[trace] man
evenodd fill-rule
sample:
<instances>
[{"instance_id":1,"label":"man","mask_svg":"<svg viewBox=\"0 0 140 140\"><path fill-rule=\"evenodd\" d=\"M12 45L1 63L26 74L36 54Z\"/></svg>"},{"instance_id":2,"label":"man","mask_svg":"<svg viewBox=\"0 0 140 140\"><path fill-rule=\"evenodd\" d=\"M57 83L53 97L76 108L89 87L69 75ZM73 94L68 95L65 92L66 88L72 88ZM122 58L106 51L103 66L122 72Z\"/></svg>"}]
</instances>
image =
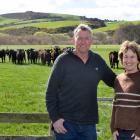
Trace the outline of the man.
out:
<instances>
[{"instance_id":1,"label":"man","mask_svg":"<svg viewBox=\"0 0 140 140\"><path fill-rule=\"evenodd\" d=\"M46 103L50 118L52 122L53 127L56 138L56 140L97 140L96 129L96 125L98 122L98 117L97 94L97 87L101 79L109 86L114 87L114 80L116 76L107 65L103 59L97 54L89 50L92 43L92 32L89 26L81 24L74 30L74 37L73 39L75 47L74 51L68 51L62 54L57 58L53 67L51 75L49 79L48 86L46 94Z\"/></svg>"}]
</instances>

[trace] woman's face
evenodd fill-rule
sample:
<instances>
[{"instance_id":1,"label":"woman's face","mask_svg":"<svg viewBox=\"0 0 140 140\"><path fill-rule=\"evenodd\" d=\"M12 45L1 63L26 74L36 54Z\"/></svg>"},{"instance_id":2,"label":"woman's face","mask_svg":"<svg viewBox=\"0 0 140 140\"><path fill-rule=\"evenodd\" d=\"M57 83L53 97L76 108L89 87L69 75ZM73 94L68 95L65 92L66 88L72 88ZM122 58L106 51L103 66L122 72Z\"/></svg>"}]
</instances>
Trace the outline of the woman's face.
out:
<instances>
[{"instance_id":1,"label":"woman's face","mask_svg":"<svg viewBox=\"0 0 140 140\"><path fill-rule=\"evenodd\" d=\"M137 66L139 62L138 61L137 54L135 53L130 49L127 50L127 51L123 53L123 65L125 69L126 72L129 73L134 73L138 71L138 70Z\"/></svg>"}]
</instances>

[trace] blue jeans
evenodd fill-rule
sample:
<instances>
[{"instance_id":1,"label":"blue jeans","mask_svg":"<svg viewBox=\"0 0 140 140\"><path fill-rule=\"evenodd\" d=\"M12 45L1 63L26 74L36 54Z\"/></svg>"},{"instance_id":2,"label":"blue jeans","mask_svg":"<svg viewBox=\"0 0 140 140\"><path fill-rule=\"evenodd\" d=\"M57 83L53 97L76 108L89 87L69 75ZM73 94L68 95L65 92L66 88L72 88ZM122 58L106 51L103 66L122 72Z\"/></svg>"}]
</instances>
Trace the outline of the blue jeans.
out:
<instances>
[{"instance_id":1,"label":"blue jeans","mask_svg":"<svg viewBox=\"0 0 140 140\"><path fill-rule=\"evenodd\" d=\"M96 127L96 125L89 125L83 124L79 124L69 121L64 121L64 127L66 128L67 132L64 134L59 134L55 132L55 134L56 140L97 140Z\"/></svg>"},{"instance_id":2,"label":"blue jeans","mask_svg":"<svg viewBox=\"0 0 140 140\"><path fill-rule=\"evenodd\" d=\"M131 137L134 132L134 130L127 130L119 129L118 131L119 133L119 137L118 135L117 140L134 140L134 137Z\"/></svg>"}]
</instances>

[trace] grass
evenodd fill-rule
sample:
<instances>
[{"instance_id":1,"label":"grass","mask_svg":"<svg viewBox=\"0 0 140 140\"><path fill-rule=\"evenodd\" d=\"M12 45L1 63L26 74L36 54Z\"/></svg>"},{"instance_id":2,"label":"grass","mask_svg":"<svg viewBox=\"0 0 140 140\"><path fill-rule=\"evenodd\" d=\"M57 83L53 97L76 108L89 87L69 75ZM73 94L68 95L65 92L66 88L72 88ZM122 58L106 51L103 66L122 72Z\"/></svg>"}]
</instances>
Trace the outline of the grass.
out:
<instances>
[{"instance_id":1,"label":"grass","mask_svg":"<svg viewBox=\"0 0 140 140\"><path fill-rule=\"evenodd\" d=\"M19 25L13 25L6 27L1 27L0 30L12 29L17 28L29 27L30 26L40 28L57 28L71 26L76 26L81 23L84 23L82 21L78 20L68 20L64 21L59 21L51 22L45 21L47 22L42 21L44 22L34 23L26 23L26 21L24 25L24 21L21 25L21 21Z\"/></svg>"},{"instance_id":2,"label":"grass","mask_svg":"<svg viewBox=\"0 0 140 140\"><path fill-rule=\"evenodd\" d=\"M0 16L0 25L11 24L16 23L18 20L6 18Z\"/></svg>"},{"instance_id":3,"label":"grass","mask_svg":"<svg viewBox=\"0 0 140 140\"><path fill-rule=\"evenodd\" d=\"M100 122L97 126L98 138L100 140L113 140L111 135L110 128L110 122L111 108L111 101L109 104L108 102L106 103L101 102L103 103L99 103L99 110Z\"/></svg>"},{"instance_id":4,"label":"grass","mask_svg":"<svg viewBox=\"0 0 140 140\"><path fill-rule=\"evenodd\" d=\"M0 63L0 69L1 67L0 76L0 112L46 112L45 101L45 96L46 84L49 74L50 76L51 67L45 66L44 66L37 64L16 65L11 63L7 61L6 63ZM48 129L49 125L47 124L0 124L0 135L48 135ZM99 103L99 110L100 122L97 126L97 128L99 140L112 140L110 131L109 127L109 123L111 114L111 106L106 103ZM109 51L115 50L119 50L119 46L115 45L100 45L96 46L92 46L92 50L98 53L105 59L108 64L108 57ZM112 89L108 87L102 82L100 82L98 90L98 97L113 97L114 95L113 89ZM13 49L22 48L26 49L29 48L42 48L53 47L44 45L41 46L37 45L29 45L25 46L21 45L10 45L2 46L1 44L0 48L15 48ZM117 70L113 70L117 73L118 73L122 72L122 68ZM64 47L66 46L62 46L60 47Z\"/></svg>"},{"instance_id":5,"label":"grass","mask_svg":"<svg viewBox=\"0 0 140 140\"><path fill-rule=\"evenodd\" d=\"M130 22L126 21L121 21L117 22L110 22L106 23L106 27L103 27L95 29L92 31L96 33L97 32L101 32L114 31L120 27L122 25L131 24L138 25L139 24L140 26L140 21L128 21Z\"/></svg>"},{"instance_id":6,"label":"grass","mask_svg":"<svg viewBox=\"0 0 140 140\"><path fill-rule=\"evenodd\" d=\"M50 67L43 66L37 65L24 65L22 66L18 65L14 65L10 63L6 63L4 64L0 64L1 66L0 79L1 86L0 84L0 101L1 99L0 106L0 112L46 112L45 103L45 92L46 82L48 77L50 73ZM0 124L0 135L48 135L48 129L49 125L47 124Z\"/></svg>"},{"instance_id":7,"label":"grass","mask_svg":"<svg viewBox=\"0 0 140 140\"><path fill-rule=\"evenodd\" d=\"M1 111L2 112L44 112L45 110L45 99L44 95L46 80L48 77L50 71L50 67L31 65L25 65L19 66L21 65L6 64L2 64L0 76L1 77L0 82L1 83L0 90L0 96L2 100L0 105ZM16 103L15 101L16 98ZM38 105L37 103L38 101Z\"/></svg>"}]
</instances>

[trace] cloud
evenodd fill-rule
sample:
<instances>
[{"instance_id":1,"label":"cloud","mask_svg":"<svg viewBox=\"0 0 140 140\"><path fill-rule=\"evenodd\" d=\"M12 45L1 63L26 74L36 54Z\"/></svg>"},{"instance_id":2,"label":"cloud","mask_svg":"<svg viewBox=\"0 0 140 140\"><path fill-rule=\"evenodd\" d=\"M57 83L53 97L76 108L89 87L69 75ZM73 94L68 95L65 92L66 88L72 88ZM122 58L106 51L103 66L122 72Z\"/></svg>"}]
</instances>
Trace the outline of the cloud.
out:
<instances>
[{"instance_id":1,"label":"cloud","mask_svg":"<svg viewBox=\"0 0 140 140\"><path fill-rule=\"evenodd\" d=\"M18 12L33 11L40 12L44 12L49 13L47 12L55 13L59 13L70 14L79 15L83 16L103 19L107 19L126 20L140 20L139 18L140 16L140 0L105 0L107 1L101 0L59 0L61 1L55 0L14 0L8 1L10 0L5 0L1 3L0 14L7 13Z\"/></svg>"},{"instance_id":2,"label":"cloud","mask_svg":"<svg viewBox=\"0 0 140 140\"><path fill-rule=\"evenodd\" d=\"M138 7L136 6L140 7L140 1L138 0L132 0L134 1L130 0L114 0L116 1L112 0L105 0L107 1L101 0L96 0L97 7L123 7L121 8L126 7Z\"/></svg>"},{"instance_id":3,"label":"cloud","mask_svg":"<svg viewBox=\"0 0 140 140\"><path fill-rule=\"evenodd\" d=\"M131 7L133 8L128 7L127 9L127 7L122 9L121 7L111 8L113 7L107 8L108 7L104 8L104 10L101 8L77 8L69 10L67 10L69 9L65 10L65 13L69 14L70 13L76 15L86 15L84 16L89 17L95 18L97 17L101 19L119 20L139 20L140 15L140 11L139 8L135 8ZM134 11L136 12L131 12Z\"/></svg>"}]
</instances>

